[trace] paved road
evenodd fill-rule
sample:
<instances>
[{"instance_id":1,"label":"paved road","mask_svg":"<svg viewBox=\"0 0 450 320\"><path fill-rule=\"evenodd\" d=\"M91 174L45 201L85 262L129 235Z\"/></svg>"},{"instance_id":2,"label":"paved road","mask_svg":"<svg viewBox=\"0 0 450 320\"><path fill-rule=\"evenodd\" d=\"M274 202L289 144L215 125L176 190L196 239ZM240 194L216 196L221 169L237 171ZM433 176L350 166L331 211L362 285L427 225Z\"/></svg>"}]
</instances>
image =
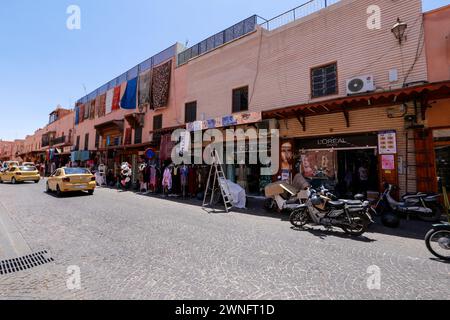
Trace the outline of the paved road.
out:
<instances>
[{"instance_id":1,"label":"paved road","mask_svg":"<svg viewBox=\"0 0 450 320\"><path fill-rule=\"evenodd\" d=\"M32 251L48 250L56 262L10 275L0 275L0 298L7 299L255 299L450 299L450 265L430 259L421 237L427 226L419 226L419 232L411 232L406 229L391 231L378 227L361 239L352 239L339 232L326 232L318 230L300 231L292 230L289 223L279 217L246 213L218 214L206 214L199 206L107 189L98 189L94 196L71 196L60 199L43 192L45 184L0 185L0 225L4 237L0 237L0 260ZM77 265L81 272L81 289L69 290L66 284L68 278L67 267ZM381 290L368 290L368 266L377 265L381 272Z\"/></svg>"}]
</instances>

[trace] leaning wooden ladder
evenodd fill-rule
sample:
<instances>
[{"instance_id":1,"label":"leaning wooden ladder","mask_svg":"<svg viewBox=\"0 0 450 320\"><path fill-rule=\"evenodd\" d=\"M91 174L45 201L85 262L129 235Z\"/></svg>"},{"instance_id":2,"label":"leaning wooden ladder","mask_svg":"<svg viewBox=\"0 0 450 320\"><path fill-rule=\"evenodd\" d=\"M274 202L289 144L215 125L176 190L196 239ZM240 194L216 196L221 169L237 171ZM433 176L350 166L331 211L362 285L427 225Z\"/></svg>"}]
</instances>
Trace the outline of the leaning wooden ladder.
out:
<instances>
[{"instance_id":1,"label":"leaning wooden ladder","mask_svg":"<svg viewBox=\"0 0 450 320\"><path fill-rule=\"evenodd\" d=\"M216 185L219 187L225 208L227 214L233 206L232 202L232 198L226 178L219 155L215 148L211 155L213 161L211 165L204 197L203 208L209 205L211 208L214 204L214 196L216 191ZM208 196L210 196L210 200L208 202Z\"/></svg>"}]
</instances>

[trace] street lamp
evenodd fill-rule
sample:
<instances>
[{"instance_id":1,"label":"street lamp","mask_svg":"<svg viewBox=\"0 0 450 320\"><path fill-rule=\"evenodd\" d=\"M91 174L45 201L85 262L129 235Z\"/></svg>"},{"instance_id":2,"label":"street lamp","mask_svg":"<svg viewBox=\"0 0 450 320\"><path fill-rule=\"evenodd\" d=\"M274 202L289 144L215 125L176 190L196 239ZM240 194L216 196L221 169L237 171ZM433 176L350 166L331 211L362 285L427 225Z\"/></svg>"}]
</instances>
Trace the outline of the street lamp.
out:
<instances>
[{"instance_id":1,"label":"street lamp","mask_svg":"<svg viewBox=\"0 0 450 320\"><path fill-rule=\"evenodd\" d=\"M399 42L399 44L401 44L404 38L406 40L405 32L408 26L407 25L407 24L401 21L400 18L398 18L396 23L392 28L391 30L394 35Z\"/></svg>"}]
</instances>

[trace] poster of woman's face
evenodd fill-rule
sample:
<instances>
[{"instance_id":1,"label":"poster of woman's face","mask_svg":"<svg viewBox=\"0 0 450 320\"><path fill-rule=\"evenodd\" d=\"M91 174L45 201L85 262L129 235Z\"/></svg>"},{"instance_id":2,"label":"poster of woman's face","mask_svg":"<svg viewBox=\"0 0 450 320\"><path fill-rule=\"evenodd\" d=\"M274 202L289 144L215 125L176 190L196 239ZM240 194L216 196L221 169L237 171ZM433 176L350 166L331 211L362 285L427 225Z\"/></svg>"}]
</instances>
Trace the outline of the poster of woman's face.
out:
<instances>
[{"instance_id":1,"label":"poster of woman's face","mask_svg":"<svg viewBox=\"0 0 450 320\"><path fill-rule=\"evenodd\" d=\"M292 162L293 158L292 143L290 142L286 142L281 145L281 170L292 170Z\"/></svg>"}]
</instances>

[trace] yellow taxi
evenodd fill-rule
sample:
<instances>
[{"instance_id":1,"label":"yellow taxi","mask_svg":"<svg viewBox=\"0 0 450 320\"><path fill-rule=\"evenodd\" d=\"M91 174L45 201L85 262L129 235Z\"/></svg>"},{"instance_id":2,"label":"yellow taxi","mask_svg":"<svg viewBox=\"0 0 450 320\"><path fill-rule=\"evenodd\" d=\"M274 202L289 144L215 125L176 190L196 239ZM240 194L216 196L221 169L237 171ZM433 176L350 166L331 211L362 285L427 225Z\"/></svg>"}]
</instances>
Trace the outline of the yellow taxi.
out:
<instances>
[{"instance_id":1,"label":"yellow taxi","mask_svg":"<svg viewBox=\"0 0 450 320\"><path fill-rule=\"evenodd\" d=\"M47 193L56 192L57 196L60 196L64 193L68 192L83 191L87 191L91 195L93 194L96 187L95 177L88 169L84 168L70 168L64 167L56 170L48 179L46 185L46 189Z\"/></svg>"},{"instance_id":2,"label":"yellow taxi","mask_svg":"<svg viewBox=\"0 0 450 320\"><path fill-rule=\"evenodd\" d=\"M0 173L0 183L7 182L14 184L21 182L32 182L39 183L40 179L40 175L36 167L26 166L11 166Z\"/></svg>"}]
</instances>

